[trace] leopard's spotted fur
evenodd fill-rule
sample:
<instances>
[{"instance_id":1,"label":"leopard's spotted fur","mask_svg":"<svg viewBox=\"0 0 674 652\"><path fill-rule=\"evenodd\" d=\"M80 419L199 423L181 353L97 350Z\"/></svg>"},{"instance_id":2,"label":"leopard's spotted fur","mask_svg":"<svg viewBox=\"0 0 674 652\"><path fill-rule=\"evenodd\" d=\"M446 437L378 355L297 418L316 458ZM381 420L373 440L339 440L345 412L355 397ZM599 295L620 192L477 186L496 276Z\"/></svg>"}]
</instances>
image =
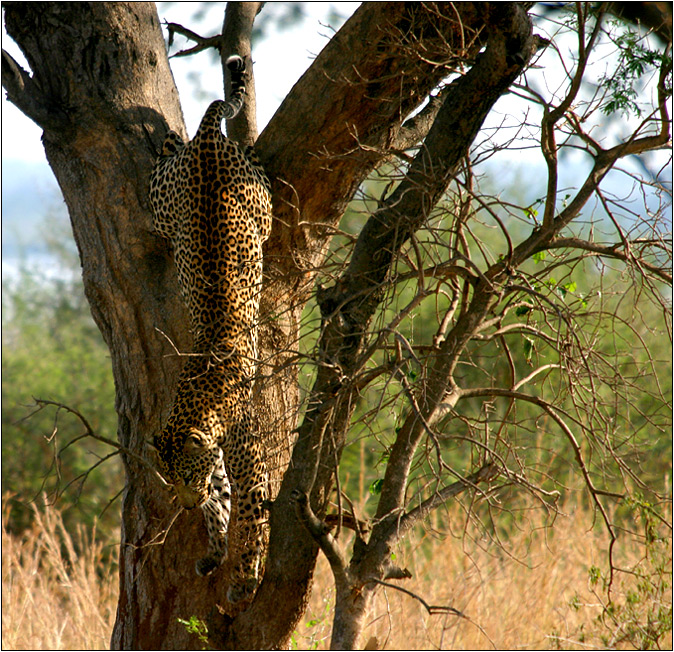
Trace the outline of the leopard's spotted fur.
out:
<instances>
[{"instance_id":1,"label":"leopard's spotted fur","mask_svg":"<svg viewBox=\"0 0 674 652\"><path fill-rule=\"evenodd\" d=\"M271 205L269 181L250 150L244 150L221 134L221 120L235 116L243 102L243 60L234 56L227 62L232 76L232 97L229 102L217 101L210 105L193 140L186 144L172 131L167 137L151 176L150 193L155 229L172 242L181 289L190 314L195 349L183 367L171 413L163 430L150 441L159 474L173 487L182 506L189 509L199 506L204 512L209 533L209 555L197 562L197 572L205 576L221 564L227 552L227 531L230 508L229 473L238 495L238 514L246 546L234 570L229 596L234 601L248 595L256 587L263 542L263 507L268 484L263 445L250 411L251 384L256 371L258 299L262 278L262 246L271 229Z\"/></svg>"}]
</instances>

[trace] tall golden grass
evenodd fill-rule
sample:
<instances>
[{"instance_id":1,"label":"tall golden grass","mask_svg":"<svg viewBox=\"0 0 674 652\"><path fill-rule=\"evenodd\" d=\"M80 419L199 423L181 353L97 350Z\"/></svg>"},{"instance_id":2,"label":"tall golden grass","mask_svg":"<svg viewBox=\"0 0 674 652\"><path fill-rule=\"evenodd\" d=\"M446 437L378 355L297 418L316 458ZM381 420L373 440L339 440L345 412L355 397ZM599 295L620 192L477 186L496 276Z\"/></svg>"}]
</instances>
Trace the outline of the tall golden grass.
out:
<instances>
[{"instance_id":1,"label":"tall golden grass","mask_svg":"<svg viewBox=\"0 0 674 652\"><path fill-rule=\"evenodd\" d=\"M96 541L94 533L87 533L82 530L72 534L67 531L59 512L53 507L34 508L34 524L31 530L17 536L6 531L7 500L3 502L2 535L2 649L49 650L108 649L116 609L116 600L118 591L117 578L113 564L104 560L101 543Z\"/></svg>"},{"instance_id":2,"label":"tall golden grass","mask_svg":"<svg viewBox=\"0 0 674 652\"><path fill-rule=\"evenodd\" d=\"M397 583L432 606L451 607L461 612L463 617L443 609L431 616L417 597L383 586L376 597L363 642L381 649L629 649L649 647L671 648L671 539L655 541L646 548L638 537L620 536L615 549L615 564L632 572L617 574L611 588L612 606L607 612L608 596L605 584L607 536L603 528L588 528L592 520L585 512L557 518L554 531L542 526L519 530L507 540L507 550L465 538L440 540L421 534L401 547L397 562L412 571L413 579ZM107 649L116 610L117 580L115 563L103 555L103 548L92 533L68 533L57 509L47 506L35 510L34 529L19 536L6 532L3 512L2 541L2 649ZM309 609L292 642L295 649L326 649L329 642L334 595L328 565L320 559Z\"/></svg>"},{"instance_id":3,"label":"tall golden grass","mask_svg":"<svg viewBox=\"0 0 674 652\"><path fill-rule=\"evenodd\" d=\"M612 617L604 609L609 605L607 554L609 539L604 528L592 527L592 517L583 511L556 519L554 530L546 527L541 514L539 523L510 535L503 549L459 539L435 539L423 534L404 546L398 561L412 572L414 579L396 583L423 600L430 607L450 607L462 613L463 617L446 609L432 615L418 599L396 589L386 588L378 593L363 640L380 649L454 650L631 649L659 648L672 649L672 592L671 583L672 561L671 537L652 544L647 552L641 537L622 536L614 551L614 564L631 572L615 574L610 593ZM330 572L326 560L320 558L315 588L303 628L296 638L298 649L325 649L329 643L333 592L330 587ZM656 626L665 632L655 637Z\"/></svg>"}]
</instances>

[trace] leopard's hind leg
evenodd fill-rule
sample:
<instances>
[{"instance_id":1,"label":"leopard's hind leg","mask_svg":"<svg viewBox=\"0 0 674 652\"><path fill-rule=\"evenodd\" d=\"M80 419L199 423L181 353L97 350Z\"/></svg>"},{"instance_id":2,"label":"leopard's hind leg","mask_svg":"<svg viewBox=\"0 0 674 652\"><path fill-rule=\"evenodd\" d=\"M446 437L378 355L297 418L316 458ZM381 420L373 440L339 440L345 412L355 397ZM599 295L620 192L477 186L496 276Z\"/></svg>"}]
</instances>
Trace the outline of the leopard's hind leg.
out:
<instances>
[{"instance_id":1,"label":"leopard's hind leg","mask_svg":"<svg viewBox=\"0 0 674 652\"><path fill-rule=\"evenodd\" d=\"M264 529L267 520L264 506L267 496L267 488L268 480L263 443L259 434L253 426L251 417L246 412L240 422L230 433L230 439L225 446L228 468L237 491L237 521L236 526L238 549L233 557L234 563L232 570L231 583L227 595L228 601L234 603L252 596L256 590L259 581L265 542Z\"/></svg>"},{"instance_id":2,"label":"leopard's hind leg","mask_svg":"<svg viewBox=\"0 0 674 652\"><path fill-rule=\"evenodd\" d=\"M225 468L222 457L211 478L212 493L208 500L201 506L205 518L209 539L207 556L196 561L196 573L201 576L209 575L223 563L228 551L227 534L231 511L231 486Z\"/></svg>"}]
</instances>

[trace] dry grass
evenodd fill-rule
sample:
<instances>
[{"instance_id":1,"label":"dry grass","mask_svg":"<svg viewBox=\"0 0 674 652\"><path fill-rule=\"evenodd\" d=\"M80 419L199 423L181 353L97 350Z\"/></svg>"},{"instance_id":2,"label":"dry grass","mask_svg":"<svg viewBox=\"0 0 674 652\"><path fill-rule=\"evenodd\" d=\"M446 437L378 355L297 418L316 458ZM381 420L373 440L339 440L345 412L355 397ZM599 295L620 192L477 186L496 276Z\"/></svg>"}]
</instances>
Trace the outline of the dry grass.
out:
<instances>
[{"instance_id":1,"label":"dry grass","mask_svg":"<svg viewBox=\"0 0 674 652\"><path fill-rule=\"evenodd\" d=\"M592 565L606 569L606 537L600 530L587 531L587 514L559 519L553 534L544 528L528 528L508 541L510 555L465 539L436 540L422 536L401 549L397 562L409 568L415 578L399 584L433 605L451 606L465 614L467 619L446 613L430 616L418 600L390 588L380 590L365 633L365 641L374 637L385 649L582 649L639 647L639 628L671 616L671 585L647 584L645 577L668 579L671 572L671 539L659 545L667 564L656 572L654 548L646 560L643 546L630 537L620 541L616 554L619 566L637 568L640 574L625 574L614 581L615 621L599 619L606 596L601 579L593 586L588 576ZM71 538L55 509L36 510L35 528L21 537L8 534L2 525L2 649L104 649L108 647L116 606L117 580L115 568L103 562L101 545L80 533ZM309 610L293 641L297 649L325 649L329 643L331 611L334 602L329 569L321 558ZM671 630L658 640L662 649L671 648Z\"/></svg>"},{"instance_id":2,"label":"dry grass","mask_svg":"<svg viewBox=\"0 0 674 652\"><path fill-rule=\"evenodd\" d=\"M108 649L115 614L118 589L117 573L110 563L103 563L102 545L81 531L72 536L65 528L59 512L48 507L35 511L34 529L19 536L10 535L5 528L5 507L2 522L2 649L48 650Z\"/></svg>"},{"instance_id":3,"label":"dry grass","mask_svg":"<svg viewBox=\"0 0 674 652\"><path fill-rule=\"evenodd\" d=\"M554 530L543 527L541 515L537 513L528 527L511 536L506 544L507 552L497 546L455 538L433 539L424 534L403 547L395 561L412 572L413 579L396 583L424 600L428 606L449 606L465 614L465 619L448 612L430 615L418 599L391 588L379 590L362 642L377 643L378 649L457 650L495 649L499 650L578 649L642 649L660 620L669 631L658 639L661 649L672 649L671 619L672 593L671 583L672 561L671 538L654 545L646 559L643 543L625 534L614 551L616 565L635 572L616 576L611 591L615 618L601 618L608 600L603 577L593 584L590 579L593 566L606 573L608 537L601 527L588 531L592 519L586 512L557 518ZM330 638L331 610L334 600L329 567L324 558L320 558L310 607L294 641L298 649L327 649ZM458 509L452 516L460 521Z\"/></svg>"}]
</instances>

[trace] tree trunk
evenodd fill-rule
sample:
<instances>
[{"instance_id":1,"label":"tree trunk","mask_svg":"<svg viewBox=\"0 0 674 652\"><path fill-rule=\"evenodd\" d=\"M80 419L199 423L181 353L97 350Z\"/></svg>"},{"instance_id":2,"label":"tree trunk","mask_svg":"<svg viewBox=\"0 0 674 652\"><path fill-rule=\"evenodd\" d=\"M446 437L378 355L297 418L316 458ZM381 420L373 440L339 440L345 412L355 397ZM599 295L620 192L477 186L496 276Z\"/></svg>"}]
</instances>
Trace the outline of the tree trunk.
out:
<instances>
[{"instance_id":1,"label":"tree trunk","mask_svg":"<svg viewBox=\"0 0 674 652\"><path fill-rule=\"evenodd\" d=\"M181 301L168 244L152 232L147 196L148 175L168 127L185 136L178 95L172 79L156 9L151 3L31 3L5 2L5 27L27 57L32 76L3 53L3 82L10 100L43 128L45 152L66 200L81 259L84 287L96 321L110 349L116 387L120 442L130 453L123 456L128 477L122 507L119 606L111 646L121 649L192 649L196 642L177 619L206 618L215 606L226 605L224 572L197 578L192 567L207 546L203 519L199 512L179 512L148 470L133 455L143 456L143 441L160 428L171 402L180 364L176 351L190 350L187 313ZM336 225L355 189L373 167L385 159L388 149L415 141L403 120L448 73L457 57L475 55L480 46L474 31L482 22L472 2L450 6L420 3L365 3L335 36L286 99L257 144L258 152L274 185L275 224L265 248L265 287L261 302L260 381L256 386L257 416L269 434L273 497L288 460L298 401L296 369L291 363L297 348L300 315L329 240L331 225ZM284 647L305 608L318 547L297 521L287 496L301 479L304 449L300 447L271 512L270 548L263 582L251 607L239 614L213 612L211 633L218 641L233 648ZM331 470L312 501L319 514L330 490Z\"/></svg>"}]
</instances>

